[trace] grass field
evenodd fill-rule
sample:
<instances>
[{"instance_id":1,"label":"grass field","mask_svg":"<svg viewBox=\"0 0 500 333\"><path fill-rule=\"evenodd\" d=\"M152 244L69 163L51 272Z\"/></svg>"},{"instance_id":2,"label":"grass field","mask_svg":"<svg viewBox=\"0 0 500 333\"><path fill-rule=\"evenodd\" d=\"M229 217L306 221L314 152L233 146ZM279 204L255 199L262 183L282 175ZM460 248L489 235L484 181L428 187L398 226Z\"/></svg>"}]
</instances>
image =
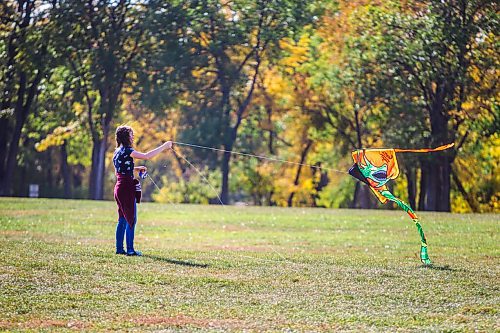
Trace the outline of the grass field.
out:
<instances>
[{"instance_id":1,"label":"grass field","mask_svg":"<svg viewBox=\"0 0 500 333\"><path fill-rule=\"evenodd\" d=\"M106 202L37 199L0 198L0 330L76 329L91 330L251 331L499 331L499 277L500 249L498 241L500 215L460 215L440 213L421 213L422 223L427 236L433 267L423 267L418 260L419 238L415 227L403 211L378 211L170 205L147 203L139 205L139 219L136 235L136 248L144 252L143 258L114 255L115 203Z\"/></svg>"}]
</instances>

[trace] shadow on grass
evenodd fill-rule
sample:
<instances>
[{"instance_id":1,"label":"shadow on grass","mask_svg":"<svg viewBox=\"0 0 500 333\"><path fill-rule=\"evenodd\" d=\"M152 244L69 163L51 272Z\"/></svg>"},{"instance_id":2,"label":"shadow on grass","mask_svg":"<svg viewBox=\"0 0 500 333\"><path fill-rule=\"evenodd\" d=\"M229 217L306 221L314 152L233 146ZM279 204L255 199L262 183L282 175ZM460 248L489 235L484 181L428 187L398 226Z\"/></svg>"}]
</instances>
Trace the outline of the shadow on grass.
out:
<instances>
[{"instance_id":1,"label":"shadow on grass","mask_svg":"<svg viewBox=\"0 0 500 333\"><path fill-rule=\"evenodd\" d=\"M204 268L205 268L210 266L207 264L200 264L191 262L167 258L155 256L153 255L144 255L143 253L143 257L146 258L164 262L177 265L193 267Z\"/></svg>"},{"instance_id":2,"label":"shadow on grass","mask_svg":"<svg viewBox=\"0 0 500 333\"><path fill-rule=\"evenodd\" d=\"M460 270L453 268L448 265L441 265L443 266L437 265L432 264L430 265L422 265L421 268L429 269L433 270L446 271L451 271L455 272Z\"/></svg>"}]
</instances>

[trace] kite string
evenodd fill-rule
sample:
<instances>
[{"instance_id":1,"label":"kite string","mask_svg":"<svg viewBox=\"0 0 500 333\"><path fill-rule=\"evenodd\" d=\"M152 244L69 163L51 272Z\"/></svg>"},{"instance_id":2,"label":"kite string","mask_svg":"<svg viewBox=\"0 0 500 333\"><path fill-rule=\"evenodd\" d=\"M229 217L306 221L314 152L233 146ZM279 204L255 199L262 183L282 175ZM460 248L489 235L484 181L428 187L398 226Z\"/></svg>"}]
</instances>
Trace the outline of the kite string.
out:
<instances>
[{"instance_id":1,"label":"kite string","mask_svg":"<svg viewBox=\"0 0 500 333\"><path fill-rule=\"evenodd\" d=\"M172 148L171 149L174 153L176 155L182 159L187 163L194 169L195 169L200 176L209 186L217 197L221 205L224 206L224 204L219 195L217 191L211 184L208 180L196 166L195 166L182 155Z\"/></svg>"},{"instance_id":2,"label":"kite string","mask_svg":"<svg viewBox=\"0 0 500 333\"><path fill-rule=\"evenodd\" d=\"M192 144L180 142L172 141L172 143L185 146L202 149L222 152L237 155L251 157L266 160L278 162L288 164L299 165L314 168L320 170L324 170L336 172L345 174L349 174L346 171L337 169L323 167L309 164L290 161L273 157L252 154L226 150L217 148Z\"/></svg>"},{"instance_id":3,"label":"kite string","mask_svg":"<svg viewBox=\"0 0 500 333\"><path fill-rule=\"evenodd\" d=\"M209 186L217 197L220 203L224 208L225 206L219 195L217 191L211 184L207 178L202 174L202 172L181 154L172 148L170 148L175 155L176 155L185 161L189 165L194 169L196 170L199 175ZM297 264L295 262L291 261L286 258L278 251L272 246L268 244L268 247L270 247L272 251L276 253L282 260L293 264ZM253 258L256 259L261 259L259 258Z\"/></svg>"},{"instance_id":4,"label":"kite string","mask_svg":"<svg viewBox=\"0 0 500 333\"><path fill-rule=\"evenodd\" d=\"M161 191L161 189L159 187L150 175L148 172L147 175L152 182L158 190L160 193Z\"/></svg>"},{"instance_id":5,"label":"kite string","mask_svg":"<svg viewBox=\"0 0 500 333\"><path fill-rule=\"evenodd\" d=\"M161 189L160 188L154 180L149 173L146 173L148 178L149 178L154 185L157 189L159 193L161 193ZM168 198L166 198L169 203L173 205L177 208L178 208L178 204L177 204L173 202Z\"/></svg>"},{"instance_id":6,"label":"kite string","mask_svg":"<svg viewBox=\"0 0 500 333\"><path fill-rule=\"evenodd\" d=\"M238 152L215 148L211 147L192 144L180 142L172 141L173 145L174 144L208 150L216 151L238 155L256 158L266 160L289 164L298 165L314 168L320 170L325 170L332 171L345 174L349 174L348 172L341 170L330 168L320 167L320 166L296 162L265 156ZM200 176L211 188L216 195L221 205L225 206L220 197L217 191L211 184L206 177L204 177L200 170L197 168L181 154L175 150L172 146L171 149L173 153L185 161L189 165L194 169L195 169ZM274 252L285 261L290 262L295 264L294 262L286 259L280 252L276 250L273 246L269 245L273 252Z\"/></svg>"}]
</instances>

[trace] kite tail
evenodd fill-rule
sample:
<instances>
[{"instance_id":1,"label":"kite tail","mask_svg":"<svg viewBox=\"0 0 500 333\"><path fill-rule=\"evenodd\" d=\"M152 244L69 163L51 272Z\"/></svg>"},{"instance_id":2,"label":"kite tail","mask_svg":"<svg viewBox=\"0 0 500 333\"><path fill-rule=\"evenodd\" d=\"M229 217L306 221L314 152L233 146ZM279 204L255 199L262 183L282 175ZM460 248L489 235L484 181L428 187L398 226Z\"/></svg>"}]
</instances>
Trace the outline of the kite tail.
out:
<instances>
[{"instance_id":1,"label":"kite tail","mask_svg":"<svg viewBox=\"0 0 500 333\"><path fill-rule=\"evenodd\" d=\"M384 191L380 191L380 194L389 200L394 202L408 214L412 219L416 226L419 233L421 239L421 243L420 258L423 264L430 265L431 261L428 255L427 242L421 225L420 224L419 219L415 213L409 205L400 199L395 197L392 193L387 190L382 190Z\"/></svg>"},{"instance_id":2,"label":"kite tail","mask_svg":"<svg viewBox=\"0 0 500 333\"><path fill-rule=\"evenodd\" d=\"M454 142L449 144L444 145L434 148L412 149L401 149L397 148L393 150L396 152L401 153L409 152L420 153L424 153L440 151L448 149L454 146Z\"/></svg>"}]
</instances>

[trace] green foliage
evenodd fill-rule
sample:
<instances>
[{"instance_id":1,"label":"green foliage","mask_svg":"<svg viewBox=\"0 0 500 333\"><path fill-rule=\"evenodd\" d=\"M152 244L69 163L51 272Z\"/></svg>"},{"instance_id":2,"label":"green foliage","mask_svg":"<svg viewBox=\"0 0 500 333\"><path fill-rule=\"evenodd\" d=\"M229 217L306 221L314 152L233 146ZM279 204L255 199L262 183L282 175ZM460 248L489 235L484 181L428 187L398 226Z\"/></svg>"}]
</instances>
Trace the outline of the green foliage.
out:
<instances>
[{"instance_id":1,"label":"green foliage","mask_svg":"<svg viewBox=\"0 0 500 333\"><path fill-rule=\"evenodd\" d=\"M461 110L474 84L470 69L473 63L478 66L477 70L485 75L494 68L493 63L483 61L486 43L477 38L478 35L489 36L498 22L494 19L490 19L495 6L491 2L472 1L459 5L453 2L429 1L419 5L417 2L409 2L409 8L403 8L395 1L383 6L371 6L366 14L360 20L363 33L352 41L351 50L369 50L370 56L363 56L360 66L371 67L376 75L372 78L377 81L375 93L388 107L387 121L382 123L395 128L384 128L392 137L391 144L395 137L401 137L400 142L410 142L421 145L439 143L438 136L444 136L440 140L454 140L456 129L463 124L465 119L476 120L476 116ZM442 112L451 122L445 127L439 129L436 112ZM397 127L406 129L398 133Z\"/></svg>"},{"instance_id":2,"label":"green foliage","mask_svg":"<svg viewBox=\"0 0 500 333\"><path fill-rule=\"evenodd\" d=\"M133 91L138 94L137 102L159 114L163 113L166 108L178 102L182 105L182 99L176 98L185 92L185 89L190 89L191 71L195 62L191 53L192 44L187 37L187 31L191 24L191 17L188 13L188 6L182 1L174 1L150 0L146 7L147 11L142 19L142 25L145 37L140 47L141 54L137 59L138 65L131 76Z\"/></svg>"},{"instance_id":3,"label":"green foliage","mask_svg":"<svg viewBox=\"0 0 500 333\"><path fill-rule=\"evenodd\" d=\"M340 182L336 183L332 182L321 191L316 201L316 205L320 207L331 208L348 208L353 199L353 187L354 181L346 177L344 177Z\"/></svg>"},{"instance_id":4,"label":"green foliage","mask_svg":"<svg viewBox=\"0 0 500 333\"><path fill-rule=\"evenodd\" d=\"M203 177L194 170L189 170L190 175L185 175L177 179L174 178L162 177L162 183L163 185L160 190L152 194L152 197L155 202L176 204L181 203L206 204L211 203L219 203L217 197L218 193L217 186L220 182L220 172L216 171L209 171L208 168L201 170Z\"/></svg>"},{"instance_id":5,"label":"green foliage","mask_svg":"<svg viewBox=\"0 0 500 333\"><path fill-rule=\"evenodd\" d=\"M362 20L362 33L353 40L353 49L367 49L371 56L362 58L362 68L372 68L375 74L373 78L376 82L374 93L384 104L386 109L380 122L384 141L390 146L434 146L455 141L460 148L467 140L472 128L491 121L495 103L490 100L495 95L496 83L491 83L490 75L498 70L491 55L495 48L489 40L498 27L498 21L495 17L495 3L488 1L450 2L428 1L423 3L409 2L405 8L396 1L382 6L371 6ZM432 195L432 184L437 182L441 192L450 190L444 179L450 179L450 164L462 152L458 151L444 155L432 155L406 159L406 165L413 169L421 163L428 179L438 173L440 177L421 185L427 192L421 191L421 197ZM473 196L462 191L462 196L468 198L474 210ZM483 85L487 87L489 98L485 98ZM482 76L487 80L477 80L478 75ZM437 201L446 201L445 196ZM477 141L481 136L473 135ZM461 180L454 177L455 183ZM439 202L434 207L439 209Z\"/></svg>"},{"instance_id":6,"label":"green foliage","mask_svg":"<svg viewBox=\"0 0 500 333\"><path fill-rule=\"evenodd\" d=\"M498 168L495 150L500 119L498 103L498 12L493 1L392 1L382 2L261 0L209 1L31 1L19 2L7 0L0 3L0 169L4 171L14 132L20 130L19 152L14 154L18 167L14 169L17 195L24 195L31 174L46 188L60 187L63 183L48 181L61 170L61 151L64 146L79 191L88 184L82 180L96 172L99 156L109 164L110 151L102 152L101 147L112 146L111 132L117 123L134 124L143 148L168 139L271 156L296 162L305 153L304 162L343 170L348 169L351 149L362 147L424 147L454 141L457 149L446 156L458 180L452 181L453 211L494 211L498 209ZM231 200L263 205L298 205L316 204L329 207L346 207L352 199L350 180L303 168L299 176L297 167L265 163L254 159L238 158L224 166L223 155L209 150L185 149L186 157L197 165L204 165L214 187L223 180L232 193ZM195 173L186 179L169 173L166 185L157 195L160 201L207 203L214 200L213 191ZM401 160L402 174L418 175L415 180L422 189L425 162L436 162L431 174L437 174L438 162L446 153L433 155L405 155ZM406 199L409 183L402 177L395 182L395 193ZM108 165L106 188L110 199L113 178L112 167ZM26 118L13 109L26 106ZM31 106L26 104L30 90L34 93ZM31 19L23 23L31 7Z\"/></svg>"},{"instance_id":7,"label":"green foliage","mask_svg":"<svg viewBox=\"0 0 500 333\"><path fill-rule=\"evenodd\" d=\"M37 142L35 146L37 151L44 151L50 147L57 146L64 144L68 144L68 160L70 164L75 165L81 164L86 167L90 166L90 151L91 145L90 134L86 129L85 123L87 114L83 112L81 105L76 101L79 92L77 88L76 79L68 68L64 66L60 66L55 69L51 79L45 82L46 89L41 92L38 101L38 108L37 113L30 117L28 137Z\"/></svg>"},{"instance_id":8,"label":"green foliage","mask_svg":"<svg viewBox=\"0 0 500 333\"><path fill-rule=\"evenodd\" d=\"M250 203L254 205L273 205L273 192L276 190L274 182L278 176L279 169L278 169L264 161L253 159L243 158L233 162L232 175L230 185L231 192L234 193L235 200Z\"/></svg>"},{"instance_id":9,"label":"green foliage","mask_svg":"<svg viewBox=\"0 0 500 333\"><path fill-rule=\"evenodd\" d=\"M465 188L468 197L464 197L457 188L456 190L456 204L455 208L457 212L469 212L473 210L480 212L500 212L500 162L500 150L498 149L500 142L500 137L497 133L480 140L472 140L462 148L463 150L460 156L458 157L454 167L454 171L461 181L462 186ZM473 133L473 137L479 137L480 133Z\"/></svg>"},{"instance_id":10,"label":"green foliage","mask_svg":"<svg viewBox=\"0 0 500 333\"><path fill-rule=\"evenodd\" d=\"M279 0L267 1L256 1L240 0L227 3L219 1L196 1L190 2L187 12L191 20L185 28L185 41L191 48L191 55L195 65L187 86L189 90L181 109L183 116L183 129L181 136L182 140L200 143L205 142L212 146L221 146L232 147L238 136L239 127L242 121L251 112L249 106L263 62L274 62L279 56L278 41L292 35L314 20L314 16L322 9L314 2L303 2ZM214 158L214 154L206 156L202 153L203 158Z\"/></svg>"}]
</instances>

